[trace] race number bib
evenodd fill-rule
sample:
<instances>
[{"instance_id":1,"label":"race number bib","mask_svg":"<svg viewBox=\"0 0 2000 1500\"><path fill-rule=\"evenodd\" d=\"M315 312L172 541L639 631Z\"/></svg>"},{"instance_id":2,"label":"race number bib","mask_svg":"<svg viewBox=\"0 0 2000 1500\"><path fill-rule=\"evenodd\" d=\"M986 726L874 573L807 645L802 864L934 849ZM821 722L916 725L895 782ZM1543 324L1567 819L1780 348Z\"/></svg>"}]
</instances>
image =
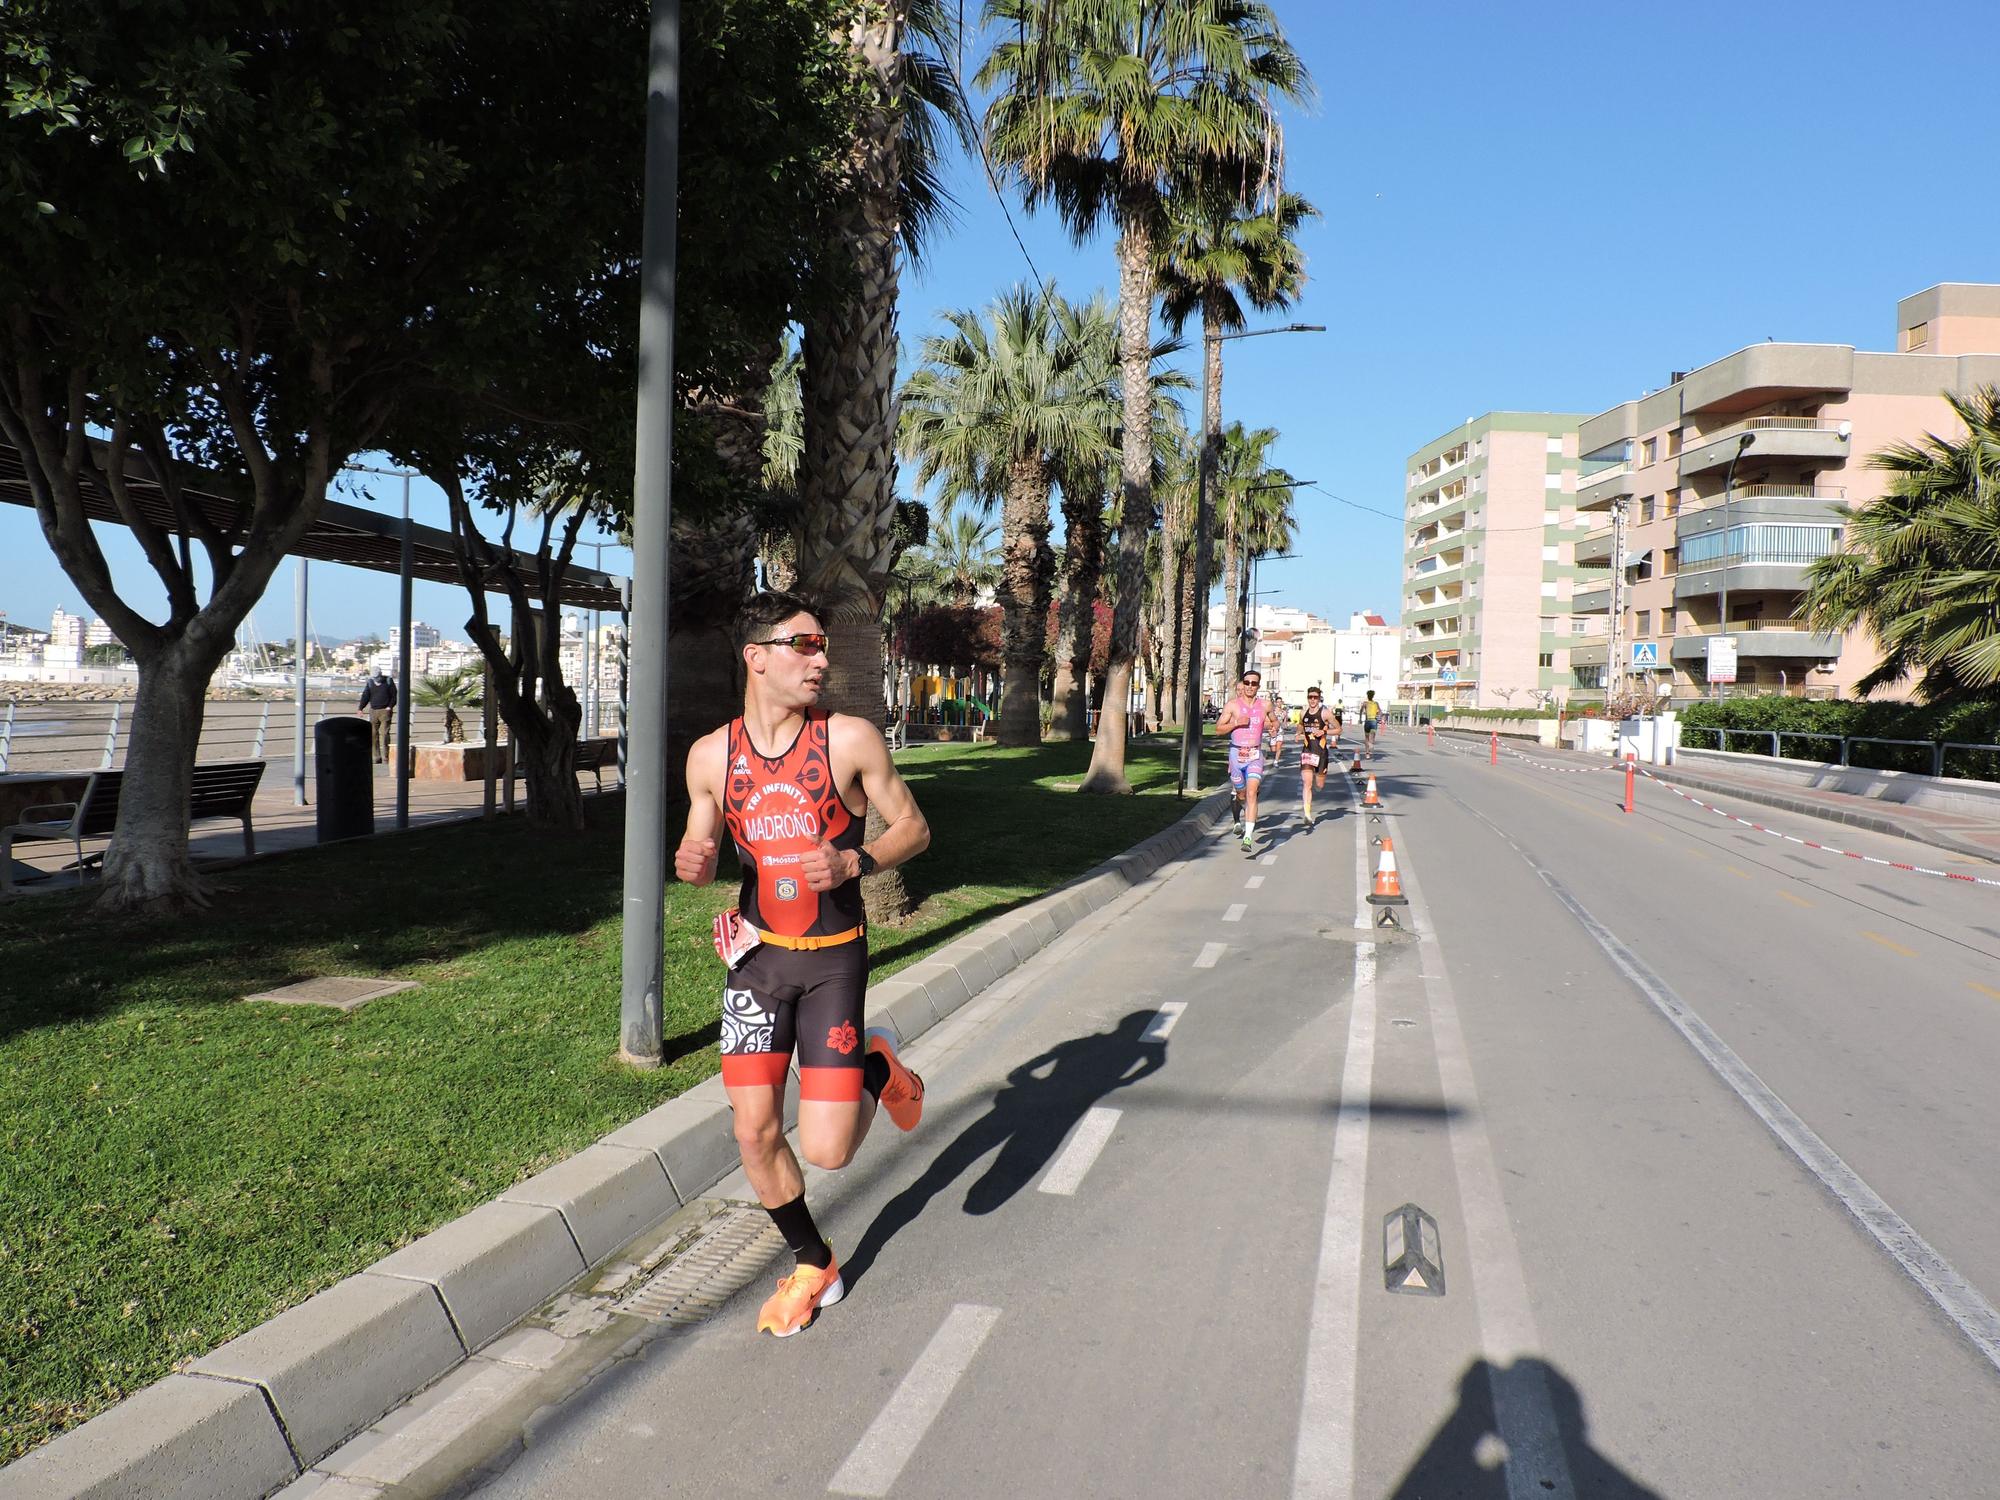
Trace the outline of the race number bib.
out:
<instances>
[{"instance_id":1,"label":"race number bib","mask_svg":"<svg viewBox=\"0 0 2000 1500\"><path fill-rule=\"evenodd\" d=\"M743 922L739 911L731 909L716 916L713 926L713 942L718 954L730 969L737 967L750 952L761 943L761 936L754 927Z\"/></svg>"},{"instance_id":2,"label":"race number bib","mask_svg":"<svg viewBox=\"0 0 2000 1500\"><path fill-rule=\"evenodd\" d=\"M1320 758L1318 754L1311 752L1302 752L1300 757L1301 765L1305 767L1317 767L1320 763Z\"/></svg>"}]
</instances>

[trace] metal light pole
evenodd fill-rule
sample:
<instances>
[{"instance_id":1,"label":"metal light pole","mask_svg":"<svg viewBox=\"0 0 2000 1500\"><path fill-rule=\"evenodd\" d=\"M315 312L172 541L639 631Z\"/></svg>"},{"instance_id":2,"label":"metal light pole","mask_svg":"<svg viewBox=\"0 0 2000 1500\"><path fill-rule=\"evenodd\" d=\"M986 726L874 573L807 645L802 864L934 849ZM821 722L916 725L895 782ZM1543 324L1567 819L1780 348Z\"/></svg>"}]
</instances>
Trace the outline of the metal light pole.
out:
<instances>
[{"instance_id":1,"label":"metal light pole","mask_svg":"<svg viewBox=\"0 0 2000 1500\"><path fill-rule=\"evenodd\" d=\"M1221 435L1210 426L1207 396L1207 344L1272 334L1325 331L1323 325L1294 324L1279 327L1226 333L1204 333L1202 386L1203 432L1199 465L1193 591L1196 613L1189 632L1184 708L1183 745L1177 792L1183 796L1199 785L1199 749L1202 727L1200 714L1202 666L1206 652L1213 480Z\"/></svg>"},{"instance_id":2,"label":"metal light pole","mask_svg":"<svg viewBox=\"0 0 2000 1500\"><path fill-rule=\"evenodd\" d=\"M403 472L402 477L402 529L399 563L399 602L400 632L396 729L395 794L395 826L401 832L409 827L409 785L413 768L411 764L410 723L412 688L412 600L414 540L410 516L410 473Z\"/></svg>"},{"instance_id":3,"label":"metal light pole","mask_svg":"<svg viewBox=\"0 0 2000 1500\"><path fill-rule=\"evenodd\" d=\"M671 460L680 33L680 0L652 0L642 222L642 246L629 641L631 660L627 714L626 819L624 864L620 1056L634 1066L657 1067L663 1062L664 899L668 840L666 786Z\"/></svg>"},{"instance_id":4,"label":"metal light pole","mask_svg":"<svg viewBox=\"0 0 2000 1500\"><path fill-rule=\"evenodd\" d=\"M304 642L308 626L308 559L300 554L296 559L295 588L295 654L294 671L295 693L295 756L293 780L294 805L300 807L307 805L305 769L306 761L306 696L307 686L304 652Z\"/></svg>"},{"instance_id":5,"label":"metal light pole","mask_svg":"<svg viewBox=\"0 0 2000 1500\"><path fill-rule=\"evenodd\" d=\"M1730 534L1733 511L1733 476L1738 462L1743 454L1754 442L1755 432L1749 431L1740 435L1737 448L1726 469L1722 528L1722 558L1723 566L1719 597L1718 635L1728 635L1728 608L1731 540ZM1717 698L1723 697L1722 685L1717 684Z\"/></svg>"}]
</instances>

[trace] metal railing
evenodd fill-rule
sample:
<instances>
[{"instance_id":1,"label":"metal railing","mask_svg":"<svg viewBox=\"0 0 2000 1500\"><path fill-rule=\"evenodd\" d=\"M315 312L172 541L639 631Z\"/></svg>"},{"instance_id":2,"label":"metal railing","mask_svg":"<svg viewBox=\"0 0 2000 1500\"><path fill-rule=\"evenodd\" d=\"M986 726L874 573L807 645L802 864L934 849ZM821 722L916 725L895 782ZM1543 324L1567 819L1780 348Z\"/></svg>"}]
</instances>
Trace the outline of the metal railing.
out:
<instances>
[{"instance_id":1,"label":"metal railing","mask_svg":"<svg viewBox=\"0 0 2000 1500\"><path fill-rule=\"evenodd\" d=\"M127 762L132 732L132 704L128 701L9 701L0 715L0 773L15 774L64 770L120 769ZM297 753L291 700L208 701L197 749L197 760L266 759L289 763ZM411 738L418 743L443 740L446 719L442 708L412 707ZM305 758L313 756L313 722L353 712L351 698L309 698ZM481 726L480 712L476 708L459 711L467 738L478 739ZM507 739L504 722L500 726L500 740Z\"/></svg>"},{"instance_id":2,"label":"metal railing","mask_svg":"<svg viewBox=\"0 0 2000 1500\"><path fill-rule=\"evenodd\" d=\"M1675 634L1702 636L1725 634L1752 633L1763 631L1786 631L1804 633L1836 633L1814 631L1807 621L1793 618L1769 617L1758 617L1733 623L1725 627L1718 623L1691 624L1679 626Z\"/></svg>"},{"instance_id":3,"label":"metal railing","mask_svg":"<svg viewBox=\"0 0 2000 1500\"><path fill-rule=\"evenodd\" d=\"M1770 745L1768 758L1793 760L1858 769L1911 771L1919 760L1927 763L1929 769L1916 771L1941 779L2000 779L2000 744L1837 734L1828 732L1682 725L1683 747L1728 750L1731 737ZM1925 754L1886 757L1904 764L1865 765L1855 760L1853 748L1858 745L1886 746L1917 750ZM1786 741L1834 742L1838 747L1838 761L1830 761L1803 754L1786 755L1784 748ZM1959 760L1972 768L1952 771L1951 752L1969 752ZM1689 743L1692 736L1715 737L1713 747Z\"/></svg>"},{"instance_id":4,"label":"metal railing","mask_svg":"<svg viewBox=\"0 0 2000 1500\"><path fill-rule=\"evenodd\" d=\"M1819 431L1838 432L1843 424L1834 419L1790 416L1764 416L1751 418L1702 435L1691 446L1702 446L1744 432L1767 431Z\"/></svg>"}]
</instances>

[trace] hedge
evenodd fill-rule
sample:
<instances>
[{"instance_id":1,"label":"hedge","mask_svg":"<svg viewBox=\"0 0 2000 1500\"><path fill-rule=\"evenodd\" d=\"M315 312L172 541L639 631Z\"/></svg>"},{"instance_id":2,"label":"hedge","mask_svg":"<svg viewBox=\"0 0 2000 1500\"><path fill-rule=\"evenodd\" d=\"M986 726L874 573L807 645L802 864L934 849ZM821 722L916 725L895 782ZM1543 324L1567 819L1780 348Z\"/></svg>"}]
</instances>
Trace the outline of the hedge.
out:
<instances>
[{"instance_id":1,"label":"hedge","mask_svg":"<svg viewBox=\"0 0 2000 1500\"><path fill-rule=\"evenodd\" d=\"M1833 741L1784 737L1793 732L2000 745L2000 700L1966 701L1940 705L1850 700L1808 700L1778 694L1678 704L1683 746L1719 749L1717 729L1780 731L1781 758L1821 763L1839 758ZM1850 763L1859 767L1930 773L1933 753L1925 747L1858 744L1850 747ZM1948 776L2000 779L2000 752L1947 750L1944 770ZM1727 748L1769 754L1769 746L1738 736Z\"/></svg>"}]
</instances>

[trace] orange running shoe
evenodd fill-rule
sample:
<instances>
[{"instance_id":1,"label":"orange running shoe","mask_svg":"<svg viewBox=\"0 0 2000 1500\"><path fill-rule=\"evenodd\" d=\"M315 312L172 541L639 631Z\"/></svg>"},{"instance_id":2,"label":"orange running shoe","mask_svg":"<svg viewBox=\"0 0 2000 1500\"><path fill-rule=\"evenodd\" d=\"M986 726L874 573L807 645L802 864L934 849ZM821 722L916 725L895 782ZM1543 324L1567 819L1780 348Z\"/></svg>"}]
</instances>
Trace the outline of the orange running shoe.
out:
<instances>
[{"instance_id":1,"label":"orange running shoe","mask_svg":"<svg viewBox=\"0 0 2000 1500\"><path fill-rule=\"evenodd\" d=\"M818 1310L838 1303L844 1295L844 1285L836 1261L822 1269L801 1265L777 1283L778 1291L762 1305L757 1331L771 1333L780 1338L789 1337L811 1324Z\"/></svg>"},{"instance_id":2,"label":"orange running shoe","mask_svg":"<svg viewBox=\"0 0 2000 1500\"><path fill-rule=\"evenodd\" d=\"M870 1028L867 1032L867 1052L882 1055L889 1066L889 1078L882 1090L879 1101L899 1130L907 1132L915 1128L921 1118L925 1091L921 1077L901 1063L895 1049L891 1034L886 1028Z\"/></svg>"}]
</instances>

